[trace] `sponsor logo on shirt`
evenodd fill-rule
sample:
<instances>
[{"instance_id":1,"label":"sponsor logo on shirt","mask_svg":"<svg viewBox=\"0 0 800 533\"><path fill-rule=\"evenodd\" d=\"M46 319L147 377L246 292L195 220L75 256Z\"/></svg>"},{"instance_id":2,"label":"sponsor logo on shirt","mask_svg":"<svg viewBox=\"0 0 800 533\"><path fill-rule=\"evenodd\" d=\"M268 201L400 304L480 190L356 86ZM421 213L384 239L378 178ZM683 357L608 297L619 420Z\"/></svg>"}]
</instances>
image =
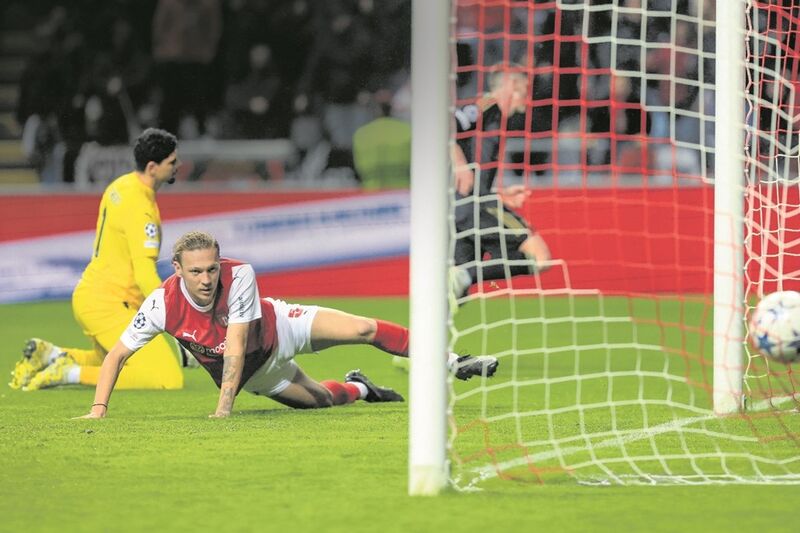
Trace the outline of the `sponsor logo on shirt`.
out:
<instances>
[{"instance_id":1,"label":"sponsor logo on shirt","mask_svg":"<svg viewBox=\"0 0 800 533\"><path fill-rule=\"evenodd\" d=\"M196 342L189 342L188 347L193 353L198 354L202 356L213 358L218 358L222 356L226 348L226 341L222 341L220 344L212 348L204 346Z\"/></svg>"},{"instance_id":2,"label":"sponsor logo on shirt","mask_svg":"<svg viewBox=\"0 0 800 533\"><path fill-rule=\"evenodd\" d=\"M183 331L181 334L182 338L189 338L197 342L196 334L197 330L196 329L191 333L187 333L189 332Z\"/></svg>"}]
</instances>

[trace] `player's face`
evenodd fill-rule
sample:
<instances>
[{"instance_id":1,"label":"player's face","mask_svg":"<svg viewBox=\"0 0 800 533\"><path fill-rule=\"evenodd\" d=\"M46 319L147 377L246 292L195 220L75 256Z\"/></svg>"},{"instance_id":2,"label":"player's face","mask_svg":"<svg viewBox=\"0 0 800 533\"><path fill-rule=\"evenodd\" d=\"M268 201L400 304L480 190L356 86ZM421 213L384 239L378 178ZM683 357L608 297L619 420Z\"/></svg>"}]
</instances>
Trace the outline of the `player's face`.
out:
<instances>
[{"instance_id":1,"label":"player's face","mask_svg":"<svg viewBox=\"0 0 800 533\"><path fill-rule=\"evenodd\" d=\"M176 261L172 262L177 275L182 278L189 294L196 304L205 306L213 302L218 286L220 271L219 257L215 248L182 251L180 263Z\"/></svg>"},{"instance_id":2,"label":"player's face","mask_svg":"<svg viewBox=\"0 0 800 533\"><path fill-rule=\"evenodd\" d=\"M528 88L528 80L524 77L513 77L511 85L511 96L510 107L511 113L523 113L526 111L526 107Z\"/></svg>"},{"instance_id":3,"label":"player's face","mask_svg":"<svg viewBox=\"0 0 800 533\"><path fill-rule=\"evenodd\" d=\"M170 183L174 183L178 169L180 166L180 161L177 156L177 152L176 150L158 164L154 164L152 171L157 184Z\"/></svg>"}]
</instances>

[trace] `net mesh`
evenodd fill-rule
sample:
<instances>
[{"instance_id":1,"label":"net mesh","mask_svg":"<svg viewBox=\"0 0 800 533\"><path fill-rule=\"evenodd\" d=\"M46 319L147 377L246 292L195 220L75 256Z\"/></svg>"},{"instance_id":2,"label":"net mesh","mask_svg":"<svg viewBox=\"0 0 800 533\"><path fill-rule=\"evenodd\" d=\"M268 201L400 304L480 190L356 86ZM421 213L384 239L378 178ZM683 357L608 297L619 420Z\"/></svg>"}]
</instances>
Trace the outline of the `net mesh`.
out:
<instances>
[{"instance_id":1,"label":"net mesh","mask_svg":"<svg viewBox=\"0 0 800 533\"><path fill-rule=\"evenodd\" d=\"M722 418L713 414L714 98L715 1L704 0L525 1L459 0L454 3L454 96L457 112L474 119L473 128L457 127L452 143L474 151L467 159L478 190L484 185L485 195L457 195L451 219L452 251L459 268L473 271L473 286L451 303L451 347L457 351L495 355L501 364L494 378L450 383L449 441L451 473L455 486L468 489L507 479L535 482L632 483L800 483L800 423L797 416L797 379L790 367L769 362L745 346L747 412ZM742 192L746 204L743 281L748 309L766 292L792 288L800 275L800 196L797 189L797 134L794 126L799 7L742 0L749 26L740 33L747 43L747 174ZM481 223L463 224L460 208L479 221L487 207L502 215L503 194L489 194L489 185L501 193L522 184L525 200L515 210L547 244L551 256L520 275L533 261L513 254L520 230ZM528 83L524 112L488 119L499 98L494 81L498 72L522 72ZM471 243L470 254L459 256L458 241ZM500 247L489 246L501 234Z\"/></svg>"}]
</instances>

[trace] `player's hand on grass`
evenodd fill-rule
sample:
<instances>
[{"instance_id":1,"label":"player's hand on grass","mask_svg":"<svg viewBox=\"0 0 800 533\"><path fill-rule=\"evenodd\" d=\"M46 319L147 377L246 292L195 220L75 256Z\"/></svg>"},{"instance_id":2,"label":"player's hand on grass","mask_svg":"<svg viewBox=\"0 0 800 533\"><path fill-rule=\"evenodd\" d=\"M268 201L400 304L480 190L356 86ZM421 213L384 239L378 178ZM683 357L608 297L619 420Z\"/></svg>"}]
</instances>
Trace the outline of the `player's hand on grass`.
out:
<instances>
[{"instance_id":1,"label":"player's hand on grass","mask_svg":"<svg viewBox=\"0 0 800 533\"><path fill-rule=\"evenodd\" d=\"M218 411L214 413L209 415L209 418L226 418L230 415L230 411Z\"/></svg>"},{"instance_id":2,"label":"player's hand on grass","mask_svg":"<svg viewBox=\"0 0 800 533\"><path fill-rule=\"evenodd\" d=\"M101 414L93 412L80 416L71 418L73 419L71 420L88 419L100 419L105 417L105 413Z\"/></svg>"},{"instance_id":3,"label":"player's hand on grass","mask_svg":"<svg viewBox=\"0 0 800 533\"><path fill-rule=\"evenodd\" d=\"M95 403L88 414L77 417L73 417L72 419L97 419L104 418L106 414L107 410L107 403Z\"/></svg>"}]
</instances>

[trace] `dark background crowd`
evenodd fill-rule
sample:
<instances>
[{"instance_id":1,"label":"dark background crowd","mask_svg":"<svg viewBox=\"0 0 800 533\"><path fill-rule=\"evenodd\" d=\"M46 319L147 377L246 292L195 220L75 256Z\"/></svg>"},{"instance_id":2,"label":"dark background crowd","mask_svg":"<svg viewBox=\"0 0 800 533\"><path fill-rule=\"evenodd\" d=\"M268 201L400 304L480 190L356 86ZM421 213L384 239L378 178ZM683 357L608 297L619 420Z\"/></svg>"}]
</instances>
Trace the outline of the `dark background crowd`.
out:
<instances>
[{"instance_id":1,"label":"dark background crowd","mask_svg":"<svg viewBox=\"0 0 800 533\"><path fill-rule=\"evenodd\" d=\"M318 174L327 168L354 168L353 137L359 127L385 115L407 123L410 119L411 0L82 0L61 3L41 0L11 1L2 8L4 26L27 29L34 36L32 50L20 80L15 116L20 125L33 125L34 141L45 152L59 146L58 180L72 181L75 159L82 145L92 140L102 145L126 145L134 132L153 125L176 132L181 139L290 139L302 157L297 161ZM530 73L530 111L513 119L509 128L528 132L525 146L509 142L510 158L540 178L551 173L554 165L621 169L671 181L673 175L700 176L712 168L714 92L715 1L707 0L592 0L593 10L573 9L583 2L565 2L560 10L552 0L521 2L457 2L457 103L471 103L488 88L486 72L498 63L518 63ZM777 45L764 44L762 69L793 73L794 64L775 65L775 45L797 50L796 31L786 31L787 18L779 8L754 10L752 25L758 33L781 31ZM759 98L785 108L785 89L766 80L750 90ZM750 121L769 126L776 106L766 104L750 114ZM781 119L771 135L787 145L797 141Z\"/></svg>"},{"instance_id":2,"label":"dark background crowd","mask_svg":"<svg viewBox=\"0 0 800 533\"><path fill-rule=\"evenodd\" d=\"M16 119L23 126L33 115L41 119L38 136L44 145L60 142L66 147L64 180L71 181L70 170L81 144L93 140L103 145L128 144L131 130L155 125L177 133L180 138L250 139L295 137L300 146L309 148L321 134L331 141L330 164L348 165L353 131L379 113L373 94L388 90L393 95L408 82L410 54L410 0L327 0L321 3L304 0L89 0L59 3L34 0L9 4L3 8L4 23L31 30L35 43L20 82Z\"/></svg>"}]
</instances>

